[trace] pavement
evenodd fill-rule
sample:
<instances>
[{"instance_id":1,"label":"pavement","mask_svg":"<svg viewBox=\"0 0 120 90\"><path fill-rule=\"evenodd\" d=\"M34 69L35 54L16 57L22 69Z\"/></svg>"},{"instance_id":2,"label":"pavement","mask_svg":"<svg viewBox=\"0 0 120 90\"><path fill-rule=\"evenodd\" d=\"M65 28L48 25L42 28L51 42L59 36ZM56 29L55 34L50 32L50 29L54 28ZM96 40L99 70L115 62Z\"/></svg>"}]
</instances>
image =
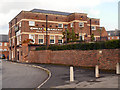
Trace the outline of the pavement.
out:
<instances>
[{"instance_id":1,"label":"pavement","mask_svg":"<svg viewBox=\"0 0 120 90\"><path fill-rule=\"evenodd\" d=\"M7 62L3 60L2 63L2 88L36 88L45 81L48 77L48 73L45 73L47 72L43 70L38 68L34 68L30 66L28 66L24 64L9 62Z\"/></svg>"},{"instance_id":2,"label":"pavement","mask_svg":"<svg viewBox=\"0 0 120 90\"><path fill-rule=\"evenodd\" d=\"M116 76L110 76L103 78L99 78L95 80L85 81L81 82L76 84L75 82L65 85L54 87L52 88L118 88L118 77Z\"/></svg>"},{"instance_id":3,"label":"pavement","mask_svg":"<svg viewBox=\"0 0 120 90\"><path fill-rule=\"evenodd\" d=\"M52 77L40 88L118 88L118 75L115 74L115 71L106 71L100 70L100 78L95 78L94 68L89 68L85 69L87 68L78 67L74 67L75 80L74 82L70 82L69 79L70 78L69 75L69 66L56 65L38 64L40 66L46 68L50 70L52 74Z\"/></svg>"}]
</instances>

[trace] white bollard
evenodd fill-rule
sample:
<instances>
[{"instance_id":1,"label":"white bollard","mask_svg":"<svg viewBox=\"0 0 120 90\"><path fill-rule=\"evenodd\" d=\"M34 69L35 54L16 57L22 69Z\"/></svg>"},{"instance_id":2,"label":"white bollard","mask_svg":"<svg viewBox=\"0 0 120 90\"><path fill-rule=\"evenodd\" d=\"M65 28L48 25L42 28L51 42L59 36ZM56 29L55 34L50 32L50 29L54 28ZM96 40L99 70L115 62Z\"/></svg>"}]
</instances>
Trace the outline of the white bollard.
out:
<instances>
[{"instance_id":1,"label":"white bollard","mask_svg":"<svg viewBox=\"0 0 120 90\"><path fill-rule=\"evenodd\" d=\"M73 66L70 66L70 82L73 82L74 80L74 75Z\"/></svg>"},{"instance_id":2,"label":"white bollard","mask_svg":"<svg viewBox=\"0 0 120 90\"><path fill-rule=\"evenodd\" d=\"M99 67L100 66L96 65L95 70L95 77L98 78L99 76Z\"/></svg>"},{"instance_id":3,"label":"white bollard","mask_svg":"<svg viewBox=\"0 0 120 90\"><path fill-rule=\"evenodd\" d=\"M120 66L118 62L116 65L116 74L120 74Z\"/></svg>"}]
</instances>

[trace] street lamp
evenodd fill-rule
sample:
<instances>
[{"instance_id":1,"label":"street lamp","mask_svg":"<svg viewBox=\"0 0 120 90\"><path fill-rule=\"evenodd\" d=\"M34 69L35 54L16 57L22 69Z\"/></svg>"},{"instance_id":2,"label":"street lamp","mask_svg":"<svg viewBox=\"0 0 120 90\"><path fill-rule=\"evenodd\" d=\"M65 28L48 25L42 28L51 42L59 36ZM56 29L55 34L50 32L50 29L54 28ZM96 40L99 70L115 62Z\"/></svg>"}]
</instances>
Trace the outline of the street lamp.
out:
<instances>
[{"instance_id":1,"label":"street lamp","mask_svg":"<svg viewBox=\"0 0 120 90\"><path fill-rule=\"evenodd\" d=\"M47 27L48 23L48 15L46 15L46 51L48 47L48 36L47 38L48 32L48 25Z\"/></svg>"},{"instance_id":2,"label":"street lamp","mask_svg":"<svg viewBox=\"0 0 120 90\"><path fill-rule=\"evenodd\" d=\"M67 44L67 26L69 25L64 25L65 31L66 36L65 34L66 41L66 46Z\"/></svg>"},{"instance_id":3,"label":"street lamp","mask_svg":"<svg viewBox=\"0 0 120 90\"><path fill-rule=\"evenodd\" d=\"M92 23L91 18L90 21L90 37L92 33L92 29L91 25ZM92 37L91 40L92 42Z\"/></svg>"},{"instance_id":4,"label":"street lamp","mask_svg":"<svg viewBox=\"0 0 120 90\"><path fill-rule=\"evenodd\" d=\"M98 27L100 28L100 42L101 40L101 35L102 27Z\"/></svg>"}]
</instances>

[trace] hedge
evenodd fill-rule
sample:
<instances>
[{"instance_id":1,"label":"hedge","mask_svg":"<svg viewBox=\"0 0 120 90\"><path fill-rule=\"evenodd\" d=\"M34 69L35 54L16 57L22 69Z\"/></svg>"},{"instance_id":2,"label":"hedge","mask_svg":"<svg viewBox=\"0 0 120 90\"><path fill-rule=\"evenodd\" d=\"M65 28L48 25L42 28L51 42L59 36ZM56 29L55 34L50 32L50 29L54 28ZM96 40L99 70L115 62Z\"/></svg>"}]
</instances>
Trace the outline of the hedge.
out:
<instances>
[{"instance_id":1,"label":"hedge","mask_svg":"<svg viewBox=\"0 0 120 90\"><path fill-rule=\"evenodd\" d=\"M48 50L54 50L52 51L59 50L92 50L105 49L115 49L120 48L120 40L112 40L110 41L102 42L88 43L82 43L76 44L62 45L50 45L48 48ZM35 49L37 50L45 50L46 49L44 45L43 47L39 47Z\"/></svg>"}]
</instances>

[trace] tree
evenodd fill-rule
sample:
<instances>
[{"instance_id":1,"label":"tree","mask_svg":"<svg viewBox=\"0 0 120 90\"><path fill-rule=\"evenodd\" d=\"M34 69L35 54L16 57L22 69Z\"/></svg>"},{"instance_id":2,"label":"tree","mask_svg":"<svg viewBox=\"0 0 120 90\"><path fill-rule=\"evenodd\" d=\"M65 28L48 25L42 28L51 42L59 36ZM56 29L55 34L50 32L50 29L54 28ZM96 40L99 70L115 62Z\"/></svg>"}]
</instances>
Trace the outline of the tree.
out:
<instances>
[{"instance_id":1,"label":"tree","mask_svg":"<svg viewBox=\"0 0 120 90\"><path fill-rule=\"evenodd\" d=\"M72 28L72 32L69 32L69 30L67 30L67 41L68 43L70 40L75 41L79 38L79 36L75 34L74 29L75 28ZM66 31L64 32L63 33L63 39L66 38Z\"/></svg>"},{"instance_id":2,"label":"tree","mask_svg":"<svg viewBox=\"0 0 120 90\"><path fill-rule=\"evenodd\" d=\"M67 36L67 42L69 42L71 38L71 36L69 30L66 30L65 32L63 32L63 39L65 38L66 39L66 36ZM67 32L66 32L67 31Z\"/></svg>"},{"instance_id":3,"label":"tree","mask_svg":"<svg viewBox=\"0 0 120 90\"><path fill-rule=\"evenodd\" d=\"M71 37L72 41L75 41L80 37L76 35L74 31L74 28L72 28L72 30Z\"/></svg>"},{"instance_id":4,"label":"tree","mask_svg":"<svg viewBox=\"0 0 120 90\"><path fill-rule=\"evenodd\" d=\"M95 40L94 35L93 33L91 36L91 41L94 41Z\"/></svg>"}]
</instances>

